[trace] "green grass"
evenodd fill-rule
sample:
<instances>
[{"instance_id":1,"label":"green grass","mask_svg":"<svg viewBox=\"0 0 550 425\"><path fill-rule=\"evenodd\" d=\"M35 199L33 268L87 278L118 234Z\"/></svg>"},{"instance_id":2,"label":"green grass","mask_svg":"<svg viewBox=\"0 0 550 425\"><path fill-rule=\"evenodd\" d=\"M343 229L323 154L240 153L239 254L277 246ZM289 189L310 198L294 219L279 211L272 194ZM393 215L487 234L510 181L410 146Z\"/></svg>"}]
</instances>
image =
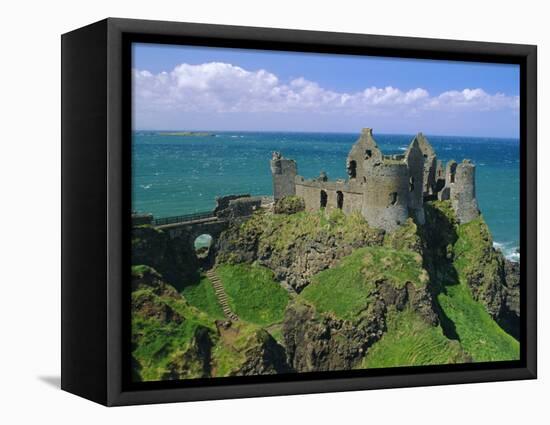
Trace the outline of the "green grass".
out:
<instances>
[{"instance_id":1,"label":"green grass","mask_svg":"<svg viewBox=\"0 0 550 425\"><path fill-rule=\"evenodd\" d=\"M376 281L388 281L399 289L409 282L417 286L427 285L428 276L421 266L422 259L419 255L410 251L379 247L366 247L355 250L351 255L346 257L335 267L321 272L312 278L312 283L303 290L300 297L314 305L320 313L331 313L339 318L354 321L361 312L367 308Z\"/></svg>"},{"instance_id":2,"label":"green grass","mask_svg":"<svg viewBox=\"0 0 550 425\"><path fill-rule=\"evenodd\" d=\"M222 281L231 309L244 321L264 326L270 325L282 321L289 298L289 294L281 285L274 281L273 273L269 269L260 266L244 264L236 265L222 265L216 268L216 272Z\"/></svg>"},{"instance_id":3,"label":"green grass","mask_svg":"<svg viewBox=\"0 0 550 425\"><path fill-rule=\"evenodd\" d=\"M185 286L182 291L183 295L191 305L204 312L214 319L224 319L224 315L216 296L211 281L205 276L201 276L200 281L195 284Z\"/></svg>"},{"instance_id":4,"label":"green grass","mask_svg":"<svg viewBox=\"0 0 550 425\"><path fill-rule=\"evenodd\" d=\"M299 297L304 299L315 306L320 313L331 313L340 318L350 320L356 319L359 313L368 306L370 293L374 290L374 283L366 280L362 271L365 265L364 258L368 248L361 248L346 257L336 267L321 272L315 276L310 284L301 293Z\"/></svg>"},{"instance_id":5,"label":"green grass","mask_svg":"<svg viewBox=\"0 0 550 425\"><path fill-rule=\"evenodd\" d=\"M433 326L425 322L418 314L411 310L399 312L394 311L390 313L388 320L388 329L381 339L370 348L367 354L360 364L360 368L375 368L459 363L467 362L469 359L457 341L447 339L439 326Z\"/></svg>"},{"instance_id":6,"label":"green grass","mask_svg":"<svg viewBox=\"0 0 550 425\"><path fill-rule=\"evenodd\" d=\"M511 360L519 359L519 342L504 331L490 316L482 304L474 300L466 283L462 281L458 284L445 286L445 290L436 297L444 313L454 324L464 350L469 353L476 362L490 361Z\"/></svg>"}]
</instances>

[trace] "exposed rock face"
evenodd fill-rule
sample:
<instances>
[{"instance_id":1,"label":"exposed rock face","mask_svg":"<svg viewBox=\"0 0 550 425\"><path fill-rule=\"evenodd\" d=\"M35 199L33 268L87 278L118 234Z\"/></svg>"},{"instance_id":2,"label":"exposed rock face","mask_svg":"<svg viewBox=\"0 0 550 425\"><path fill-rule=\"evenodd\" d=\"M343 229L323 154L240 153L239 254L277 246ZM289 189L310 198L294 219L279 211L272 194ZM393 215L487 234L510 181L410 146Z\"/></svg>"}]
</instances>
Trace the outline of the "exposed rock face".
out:
<instances>
[{"instance_id":1,"label":"exposed rock face","mask_svg":"<svg viewBox=\"0 0 550 425\"><path fill-rule=\"evenodd\" d=\"M418 312L429 323L435 326L438 322L437 316L432 308L431 296L426 288L419 289L410 284L398 289L388 282L377 282L375 291L372 295L373 302L368 305L359 315L357 319L353 321L339 319L329 314L323 314L316 312L315 308L299 300L293 303L287 310L283 326L283 332L288 362L296 371L301 372L340 370L352 369L361 359L365 354L370 346L380 339L386 329L386 317L390 308L394 308L400 311L406 308L410 308Z\"/></svg>"},{"instance_id":2,"label":"exposed rock face","mask_svg":"<svg viewBox=\"0 0 550 425\"><path fill-rule=\"evenodd\" d=\"M506 287L505 302L507 308L510 312L519 317L520 311L520 262L513 262L509 260L505 260L505 271L504 269L505 277L505 283Z\"/></svg>"},{"instance_id":3,"label":"exposed rock face","mask_svg":"<svg viewBox=\"0 0 550 425\"><path fill-rule=\"evenodd\" d=\"M176 351L167 365L167 370L162 377L163 380L178 380L190 378L206 378L211 376L211 352L213 344L210 335L209 329L205 327L199 326L195 330L193 337L187 349L182 352Z\"/></svg>"},{"instance_id":4,"label":"exposed rock face","mask_svg":"<svg viewBox=\"0 0 550 425\"><path fill-rule=\"evenodd\" d=\"M286 354L284 348L277 343L267 332L262 330L256 336L256 344L247 349L245 353L245 360L236 370L232 372L232 376L248 376L269 374L287 373L293 371L288 365L286 359Z\"/></svg>"},{"instance_id":5,"label":"exposed rock face","mask_svg":"<svg viewBox=\"0 0 550 425\"><path fill-rule=\"evenodd\" d=\"M302 229L289 217L278 215L258 214L242 226L230 228L221 235L217 245L218 256L217 261L223 263L248 263L256 261L261 265L268 267L274 272L276 280L289 289L298 292L310 283L311 277L320 272L337 264L340 259L352 253L354 249L365 246L380 245L383 239L383 231L371 229L362 218L357 218L358 222L354 223L353 227L347 222L336 222L331 225L329 218L327 224L321 224L320 215L310 215L311 220L319 219L319 223L315 222L309 223L312 229Z\"/></svg>"},{"instance_id":6,"label":"exposed rock face","mask_svg":"<svg viewBox=\"0 0 550 425\"><path fill-rule=\"evenodd\" d=\"M213 367L213 376L240 376L285 373L293 371L287 364L285 351L268 332L263 329L242 323L223 321L217 321L216 325L220 336L212 361Z\"/></svg>"}]
</instances>

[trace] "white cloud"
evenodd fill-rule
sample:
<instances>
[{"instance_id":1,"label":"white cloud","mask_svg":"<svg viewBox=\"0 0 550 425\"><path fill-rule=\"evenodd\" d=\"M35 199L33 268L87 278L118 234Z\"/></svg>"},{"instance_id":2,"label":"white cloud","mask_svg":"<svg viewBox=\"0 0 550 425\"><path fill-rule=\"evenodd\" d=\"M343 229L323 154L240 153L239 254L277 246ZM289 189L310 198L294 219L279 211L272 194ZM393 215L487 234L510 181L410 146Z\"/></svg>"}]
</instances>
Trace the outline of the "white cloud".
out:
<instances>
[{"instance_id":1,"label":"white cloud","mask_svg":"<svg viewBox=\"0 0 550 425\"><path fill-rule=\"evenodd\" d=\"M175 67L172 71L153 74L146 70L133 70L135 108L138 113L171 110L206 112L299 112L369 114L417 113L421 111L462 111L519 110L519 96L506 96L500 93L490 94L479 88L447 91L433 97L427 90L420 88L404 91L394 87L370 87L354 93L338 92L323 88L318 83L301 78L297 78L287 83L282 82L276 75L265 70L251 71L226 63L212 62L199 65L182 64Z\"/></svg>"}]
</instances>

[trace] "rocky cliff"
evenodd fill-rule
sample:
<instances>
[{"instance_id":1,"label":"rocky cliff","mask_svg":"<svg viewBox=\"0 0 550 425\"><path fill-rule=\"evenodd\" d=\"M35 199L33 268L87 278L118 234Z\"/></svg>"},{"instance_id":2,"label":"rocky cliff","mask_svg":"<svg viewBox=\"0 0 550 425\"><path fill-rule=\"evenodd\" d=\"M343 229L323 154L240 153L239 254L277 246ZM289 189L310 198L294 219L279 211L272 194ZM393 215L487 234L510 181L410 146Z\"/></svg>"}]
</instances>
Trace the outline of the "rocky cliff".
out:
<instances>
[{"instance_id":1,"label":"rocky cliff","mask_svg":"<svg viewBox=\"0 0 550 425\"><path fill-rule=\"evenodd\" d=\"M178 239L170 240L161 232L144 225L134 229L132 321L134 378L138 380L178 379L355 369L361 368L516 359L519 355L519 312L519 264L508 262L493 246L491 235L481 216L464 225L458 223L449 201L434 201L425 205L425 224L420 226L411 219L390 234L371 228L360 215L345 216L340 211L305 213L299 200L292 199L279 203L275 211L259 210L247 221L230 226L216 243L216 270L232 309L243 317L233 322L224 319L211 283L199 267L199 262Z\"/></svg>"}]
</instances>

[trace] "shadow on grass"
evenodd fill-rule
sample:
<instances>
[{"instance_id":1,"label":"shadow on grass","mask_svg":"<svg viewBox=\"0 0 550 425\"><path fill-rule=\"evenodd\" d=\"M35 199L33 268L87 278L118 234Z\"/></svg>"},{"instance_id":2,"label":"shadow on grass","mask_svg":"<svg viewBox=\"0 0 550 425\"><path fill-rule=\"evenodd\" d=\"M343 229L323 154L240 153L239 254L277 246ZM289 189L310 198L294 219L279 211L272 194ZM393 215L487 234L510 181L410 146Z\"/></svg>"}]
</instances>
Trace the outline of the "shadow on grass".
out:
<instances>
[{"instance_id":1,"label":"shadow on grass","mask_svg":"<svg viewBox=\"0 0 550 425\"><path fill-rule=\"evenodd\" d=\"M454 322L446 315L438 300L438 295L446 293L446 287L449 286L459 284L459 279L458 274L453 264L452 252L451 248L458 238L454 224L450 220L442 211L426 203L426 224L424 228L419 228L419 235L424 242L426 251L424 257L424 267L428 272L431 284L430 289L432 296L434 309L439 318L440 323L444 334L447 338L460 341Z\"/></svg>"}]
</instances>

